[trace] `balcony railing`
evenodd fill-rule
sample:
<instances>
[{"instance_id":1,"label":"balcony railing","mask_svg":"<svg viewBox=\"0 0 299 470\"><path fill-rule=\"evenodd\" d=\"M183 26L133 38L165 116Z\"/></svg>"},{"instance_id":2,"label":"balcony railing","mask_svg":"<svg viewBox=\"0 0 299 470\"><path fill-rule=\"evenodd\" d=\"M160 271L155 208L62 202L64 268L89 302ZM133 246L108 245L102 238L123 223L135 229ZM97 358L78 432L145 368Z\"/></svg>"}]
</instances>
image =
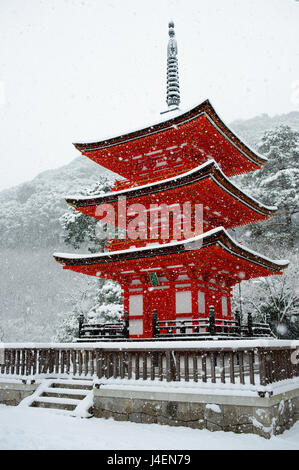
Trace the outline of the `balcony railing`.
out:
<instances>
[{"instance_id":1,"label":"balcony railing","mask_svg":"<svg viewBox=\"0 0 299 470\"><path fill-rule=\"evenodd\" d=\"M129 338L129 316L127 311L124 316L124 320L119 322L113 322L102 324L84 323L84 317L81 315L79 318L78 340L90 339L97 339L101 338L110 339L124 339Z\"/></svg>"},{"instance_id":2,"label":"balcony railing","mask_svg":"<svg viewBox=\"0 0 299 470\"><path fill-rule=\"evenodd\" d=\"M159 321L157 311L154 309L153 316L153 337L166 338L180 338L185 336L192 337L198 337L217 336L233 338L274 337L274 336L268 323L254 323L250 312L247 316L247 321L246 325L242 324L240 315L236 312L234 320L216 319L214 307L209 307L209 317L196 319L185 319L167 320Z\"/></svg>"},{"instance_id":3,"label":"balcony railing","mask_svg":"<svg viewBox=\"0 0 299 470\"><path fill-rule=\"evenodd\" d=\"M216 384L266 385L299 376L299 361L294 360L294 355L299 346L289 341L271 340L251 340L214 341L201 342L199 346L191 341L181 341L175 342L167 341L136 343L95 343L91 344L69 343L54 345L5 345L0 356L0 377L21 378L55 377L60 376L83 377L90 376L101 380L112 379L125 379L129 381L138 381L197 382Z\"/></svg>"},{"instance_id":4,"label":"balcony railing","mask_svg":"<svg viewBox=\"0 0 299 470\"><path fill-rule=\"evenodd\" d=\"M252 319L252 314L248 314L246 324L242 324L240 316L237 312L235 315L235 320L216 319L214 307L209 307L209 316L205 318L191 319L159 320L157 311L153 310L152 321L152 335L153 339L173 339L192 338L197 339L213 336L228 338L240 338L275 337L268 323L254 323ZM82 315L79 320L79 330L78 337L80 341L89 340L112 339L110 340L124 339L128 339L130 327L129 322L129 315L126 311L123 321L119 322L100 324L93 324L85 323Z\"/></svg>"}]
</instances>

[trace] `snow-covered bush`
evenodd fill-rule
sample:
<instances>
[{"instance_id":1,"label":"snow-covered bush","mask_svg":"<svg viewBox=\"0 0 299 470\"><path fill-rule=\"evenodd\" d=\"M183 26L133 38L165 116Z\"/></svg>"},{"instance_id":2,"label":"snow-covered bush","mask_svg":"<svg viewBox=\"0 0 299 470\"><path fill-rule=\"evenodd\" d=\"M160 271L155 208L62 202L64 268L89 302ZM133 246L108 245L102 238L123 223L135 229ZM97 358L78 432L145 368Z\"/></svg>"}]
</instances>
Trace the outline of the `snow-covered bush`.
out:
<instances>
[{"instance_id":1,"label":"snow-covered bush","mask_svg":"<svg viewBox=\"0 0 299 470\"><path fill-rule=\"evenodd\" d=\"M73 309L60 315L60 320L57 326L56 334L53 339L56 342L71 342L78 337L78 333L79 319L80 315L84 315L85 322L93 324L107 323L111 322L120 321L123 310L123 302L120 285L110 280L96 279L87 277L86 288L83 292L79 293L77 299L74 299L74 305Z\"/></svg>"},{"instance_id":2,"label":"snow-covered bush","mask_svg":"<svg viewBox=\"0 0 299 470\"><path fill-rule=\"evenodd\" d=\"M247 313L250 312L256 321L269 321L273 332L279 337L290 338L299 338L299 289L297 280L299 275L298 255L292 259L289 267L282 276L273 276L246 281L241 284L241 301L243 321L246 322ZM233 310L240 310L240 301L239 286L234 287L233 306Z\"/></svg>"}]
</instances>

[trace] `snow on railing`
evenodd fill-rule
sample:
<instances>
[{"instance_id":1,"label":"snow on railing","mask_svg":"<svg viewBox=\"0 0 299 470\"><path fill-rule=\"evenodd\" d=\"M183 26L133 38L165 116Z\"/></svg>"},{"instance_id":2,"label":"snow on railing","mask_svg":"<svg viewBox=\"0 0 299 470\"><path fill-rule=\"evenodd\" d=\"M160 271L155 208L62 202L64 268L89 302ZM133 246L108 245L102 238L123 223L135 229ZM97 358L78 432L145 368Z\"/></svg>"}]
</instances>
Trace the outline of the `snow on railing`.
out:
<instances>
[{"instance_id":1,"label":"snow on railing","mask_svg":"<svg viewBox=\"0 0 299 470\"><path fill-rule=\"evenodd\" d=\"M24 378L53 377L64 375L75 377L92 377L100 379L153 380L172 382L198 382L214 384L221 383L259 385L263 386L288 379L299 377L299 368L298 359L299 341L284 341L283 340L243 340L221 341L208 341L197 343L191 341L131 342L99 343L21 344L2 344L2 350L0 368L0 377Z\"/></svg>"}]
</instances>

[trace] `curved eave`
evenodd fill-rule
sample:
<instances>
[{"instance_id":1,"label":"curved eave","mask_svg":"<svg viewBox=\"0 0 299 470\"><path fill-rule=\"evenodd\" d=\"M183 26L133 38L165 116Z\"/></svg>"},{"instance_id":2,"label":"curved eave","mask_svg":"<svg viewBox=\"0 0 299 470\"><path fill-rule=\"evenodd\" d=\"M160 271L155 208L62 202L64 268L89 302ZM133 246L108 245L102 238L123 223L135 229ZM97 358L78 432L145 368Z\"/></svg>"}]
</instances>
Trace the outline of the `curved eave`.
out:
<instances>
[{"instance_id":1,"label":"curved eave","mask_svg":"<svg viewBox=\"0 0 299 470\"><path fill-rule=\"evenodd\" d=\"M139 198L144 196L155 195L160 192L169 191L179 188L183 188L190 185L207 178L212 178L215 184L228 194L260 215L266 217L272 215L277 211L276 207L267 206L259 202L242 191L227 178L213 159L190 171L179 175L175 177L167 179L161 182L155 182L150 184L132 188L119 191L115 191L100 196L80 198L69 197L65 199L67 203L79 210L82 207L88 207L117 202L119 197L124 197L127 199Z\"/></svg>"},{"instance_id":2,"label":"curved eave","mask_svg":"<svg viewBox=\"0 0 299 470\"><path fill-rule=\"evenodd\" d=\"M289 262L285 260L279 261L274 261L241 245L234 241L222 226L188 240L167 244L156 247L148 247L124 250L108 253L88 255L78 255L55 253L53 255L56 261L64 266L68 267L93 265L95 264L102 265L108 263L130 260L138 260L160 256L168 255L200 250L202 248L206 248L213 245L218 245L226 251L241 259L262 267L270 271L277 273L288 266Z\"/></svg>"},{"instance_id":3,"label":"curved eave","mask_svg":"<svg viewBox=\"0 0 299 470\"><path fill-rule=\"evenodd\" d=\"M115 146L126 144L131 141L144 138L165 131L174 127L174 126L179 127L205 114L213 125L215 126L220 133L250 161L259 167L267 162L267 159L256 153L241 140L222 120L216 112L208 99L201 103L201 104L186 112L168 120L142 129L98 142L90 143L74 143L73 145L81 152L89 152L104 149Z\"/></svg>"}]
</instances>

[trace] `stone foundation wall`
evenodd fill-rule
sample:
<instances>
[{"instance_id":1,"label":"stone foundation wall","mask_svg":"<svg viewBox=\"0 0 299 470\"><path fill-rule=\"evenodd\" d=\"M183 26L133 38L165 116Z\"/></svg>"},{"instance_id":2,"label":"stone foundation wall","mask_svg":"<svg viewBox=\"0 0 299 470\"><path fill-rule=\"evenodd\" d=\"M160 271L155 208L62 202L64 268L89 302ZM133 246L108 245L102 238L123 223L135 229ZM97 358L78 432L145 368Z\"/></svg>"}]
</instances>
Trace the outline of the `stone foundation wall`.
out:
<instances>
[{"instance_id":1,"label":"stone foundation wall","mask_svg":"<svg viewBox=\"0 0 299 470\"><path fill-rule=\"evenodd\" d=\"M290 428L299 418L299 388L272 397L217 395L213 395L194 393L184 393L169 389L168 391L154 391L149 388L142 390L134 386L124 386L102 385L94 390L94 403L93 412L95 417L106 418L113 418L117 421L129 421L139 423L154 423L173 426L184 426L196 429L207 429L211 431L230 431L238 433L254 433L266 438L279 434ZM0 404L16 406L26 397L34 393L39 384L25 384L20 381L2 381L0 385Z\"/></svg>"},{"instance_id":2,"label":"stone foundation wall","mask_svg":"<svg viewBox=\"0 0 299 470\"><path fill-rule=\"evenodd\" d=\"M102 386L94 391L94 416L104 418L113 418L118 421L128 421L140 423L154 423L173 426L184 426L197 429L207 429L211 431L230 431L238 433L252 433L257 434L265 438L269 438L273 435L280 434L291 427L299 418L299 389L272 397L249 397L188 394L136 391L131 388L127 390Z\"/></svg>"},{"instance_id":3,"label":"stone foundation wall","mask_svg":"<svg viewBox=\"0 0 299 470\"><path fill-rule=\"evenodd\" d=\"M15 406L19 404L24 398L34 393L34 392L38 386L37 384L24 384L20 381L18 382L0 382L0 404Z\"/></svg>"}]
</instances>

